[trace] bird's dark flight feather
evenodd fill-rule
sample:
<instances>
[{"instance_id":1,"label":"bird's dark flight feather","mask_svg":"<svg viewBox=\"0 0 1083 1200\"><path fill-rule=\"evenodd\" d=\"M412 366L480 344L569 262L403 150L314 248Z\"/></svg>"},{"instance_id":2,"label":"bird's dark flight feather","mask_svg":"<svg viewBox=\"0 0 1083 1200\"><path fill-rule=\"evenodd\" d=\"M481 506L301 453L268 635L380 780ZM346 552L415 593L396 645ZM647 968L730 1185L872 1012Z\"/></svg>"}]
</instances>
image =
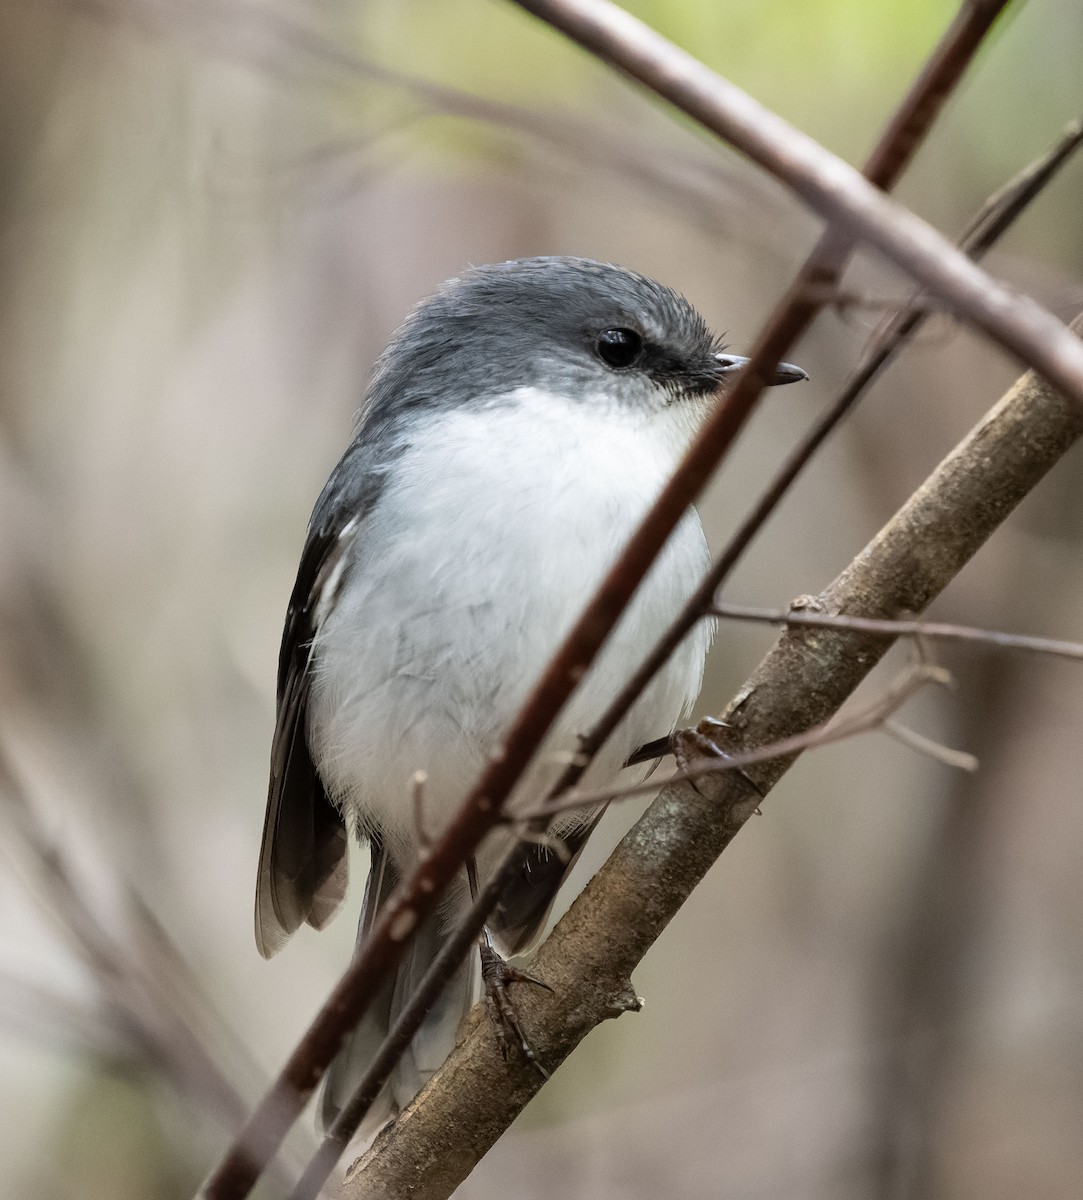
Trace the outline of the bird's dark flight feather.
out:
<instances>
[{"instance_id":1,"label":"bird's dark flight feather","mask_svg":"<svg viewBox=\"0 0 1083 1200\"><path fill-rule=\"evenodd\" d=\"M321 929L337 909L345 892L347 877L347 831L341 814L326 793L307 745L306 710L311 679L310 662L318 610L332 598L324 595L349 547L341 529L333 525L319 532L310 531L287 612L279 660L276 728L272 743L270 782L259 864L256 901L256 939L261 955L271 957L304 921Z\"/></svg>"}]
</instances>

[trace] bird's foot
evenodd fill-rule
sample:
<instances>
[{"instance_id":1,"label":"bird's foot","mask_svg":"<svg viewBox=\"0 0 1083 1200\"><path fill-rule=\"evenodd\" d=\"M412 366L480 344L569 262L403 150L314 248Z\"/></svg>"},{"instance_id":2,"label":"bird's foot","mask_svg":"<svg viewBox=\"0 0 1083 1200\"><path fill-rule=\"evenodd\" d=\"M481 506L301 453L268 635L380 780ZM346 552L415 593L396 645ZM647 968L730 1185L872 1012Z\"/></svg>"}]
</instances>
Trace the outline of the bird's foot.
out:
<instances>
[{"instance_id":1,"label":"bird's foot","mask_svg":"<svg viewBox=\"0 0 1083 1200\"><path fill-rule=\"evenodd\" d=\"M713 717L706 717L694 728L676 730L671 736L670 741L676 764L681 771L686 771L705 760L732 760L733 756L720 746L719 742L730 725ZM766 794L752 777L740 767L733 767L733 772L741 777L744 782L762 798ZM703 794L695 779L687 780L694 789Z\"/></svg>"},{"instance_id":2,"label":"bird's foot","mask_svg":"<svg viewBox=\"0 0 1083 1200\"><path fill-rule=\"evenodd\" d=\"M543 1078L548 1079L550 1074L542 1065L524 1032L510 994L510 985L518 983L528 983L553 992L552 988L543 981L509 965L490 943L486 941L480 945L482 974L487 1000L496 1024L502 1057L507 1060L509 1046L516 1042L524 1056L537 1070Z\"/></svg>"}]
</instances>

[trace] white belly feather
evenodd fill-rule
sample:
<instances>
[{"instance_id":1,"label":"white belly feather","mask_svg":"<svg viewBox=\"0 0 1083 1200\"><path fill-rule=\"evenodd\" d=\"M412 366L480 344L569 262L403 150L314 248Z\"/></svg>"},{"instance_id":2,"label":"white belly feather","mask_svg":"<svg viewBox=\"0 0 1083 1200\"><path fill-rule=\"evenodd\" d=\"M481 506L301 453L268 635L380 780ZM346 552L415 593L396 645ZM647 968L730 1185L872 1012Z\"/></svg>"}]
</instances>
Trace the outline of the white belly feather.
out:
<instances>
[{"instance_id":1,"label":"white belly feather","mask_svg":"<svg viewBox=\"0 0 1083 1200\"><path fill-rule=\"evenodd\" d=\"M363 826L372 820L384 830L390 852L405 865L417 847L409 781L417 769L426 771L425 812L429 832L438 831L476 782L485 760L678 460L698 415L685 404L648 415L602 408L606 401L570 400L524 388L512 402L473 412L457 411L426 419L423 442L409 447L397 462L378 504L360 526L355 561L337 603L320 628L316 648L316 678L309 710L309 736L320 772L337 802ZM536 793L662 633L707 567L707 550L697 516L689 512L552 733L524 787ZM699 691L710 629L701 621L660 673L596 762L589 779L606 783L639 744L664 735L687 714Z\"/></svg>"}]
</instances>

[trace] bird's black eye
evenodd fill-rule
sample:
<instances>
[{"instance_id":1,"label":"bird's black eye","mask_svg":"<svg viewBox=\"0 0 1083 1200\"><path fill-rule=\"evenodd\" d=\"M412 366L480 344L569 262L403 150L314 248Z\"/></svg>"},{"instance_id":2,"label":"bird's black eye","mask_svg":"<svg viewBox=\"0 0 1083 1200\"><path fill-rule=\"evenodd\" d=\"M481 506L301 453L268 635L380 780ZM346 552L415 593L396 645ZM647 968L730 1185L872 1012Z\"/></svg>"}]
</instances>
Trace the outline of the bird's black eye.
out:
<instances>
[{"instance_id":1,"label":"bird's black eye","mask_svg":"<svg viewBox=\"0 0 1083 1200\"><path fill-rule=\"evenodd\" d=\"M643 347L643 338L633 330L625 328L614 328L603 331L598 338L596 345L597 353L606 364L615 369L629 368L641 357Z\"/></svg>"}]
</instances>

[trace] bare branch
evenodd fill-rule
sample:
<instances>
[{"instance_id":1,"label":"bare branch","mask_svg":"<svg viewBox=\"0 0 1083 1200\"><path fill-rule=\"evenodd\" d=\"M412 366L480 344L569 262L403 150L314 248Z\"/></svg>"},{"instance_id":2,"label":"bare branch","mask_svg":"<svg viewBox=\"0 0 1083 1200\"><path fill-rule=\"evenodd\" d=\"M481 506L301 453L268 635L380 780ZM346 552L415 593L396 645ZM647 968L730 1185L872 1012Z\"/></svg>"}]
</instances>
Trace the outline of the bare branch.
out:
<instances>
[{"instance_id":1,"label":"bare branch","mask_svg":"<svg viewBox=\"0 0 1083 1200\"><path fill-rule=\"evenodd\" d=\"M886 719L882 726L884 731L909 748L926 755L948 766L970 772L977 771L980 765L978 758L970 753L950 748L911 729L892 719Z\"/></svg>"},{"instance_id":2,"label":"bare branch","mask_svg":"<svg viewBox=\"0 0 1083 1200\"><path fill-rule=\"evenodd\" d=\"M893 639L900 637L912 637L981 643L1000 649L1018 650L1079 660L1083 660L1083 643L983 629L969 626L920 620L885 620L813 611L814 597L799 597L789 610L754 608L726 603L716 603L710 611L721 618L767 624L853 631L871 634L881 634Z\"/></svg>"},{"instance_id":3,"label":"bare branch","mask_svg":"<svg viewBox=\"0 0 1083 1200\"><path fill-rule=\"evenodd\" d=\"M1083 142L1083 120L1077 119L1066 125L1056 143L1042 156L1026 167L989 198L981 210L964 230L959 239L961 247L975 259L981 258L1014 222L1021 213L1069 159Z\"/></svg>"}]
</instances>

